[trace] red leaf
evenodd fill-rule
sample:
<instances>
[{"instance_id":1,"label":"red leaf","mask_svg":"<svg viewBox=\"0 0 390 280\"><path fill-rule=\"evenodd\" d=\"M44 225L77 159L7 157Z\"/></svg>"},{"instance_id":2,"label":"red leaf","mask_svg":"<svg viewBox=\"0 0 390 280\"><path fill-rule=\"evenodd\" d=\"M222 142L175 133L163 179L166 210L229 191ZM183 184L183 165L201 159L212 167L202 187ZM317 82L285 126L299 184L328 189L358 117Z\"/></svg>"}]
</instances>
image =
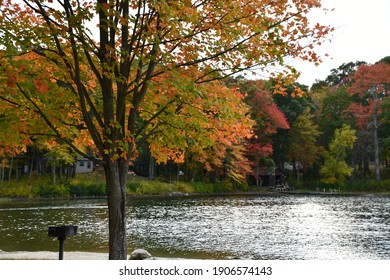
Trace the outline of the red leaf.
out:
<instances>
[{"instance_id":1,"label":"red leaf","mask_svg":"<svg viewBox=\"0 0 390 280\"><path fill-rule=\"evenodd\" d=\"M36 89L39 93L47 93L49 89L48 85L42 78L38 78L34 83L34 85Z\"/></svg>"}]
</instances>

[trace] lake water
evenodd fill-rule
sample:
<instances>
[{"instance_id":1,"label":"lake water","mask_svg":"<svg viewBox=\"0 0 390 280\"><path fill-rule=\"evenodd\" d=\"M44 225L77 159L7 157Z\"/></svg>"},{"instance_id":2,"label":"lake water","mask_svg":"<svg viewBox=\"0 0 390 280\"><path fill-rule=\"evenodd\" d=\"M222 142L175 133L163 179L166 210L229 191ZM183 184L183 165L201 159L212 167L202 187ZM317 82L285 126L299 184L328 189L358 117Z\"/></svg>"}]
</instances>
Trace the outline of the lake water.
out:
<instances>
[{"instance_id":1,"label":"lake water","mask_svg":"<svg viewBox=\"0 0 390 280\"><path fill-rule=\"evenodd\" d=\"M372 260L390 259L390 196L354 196L269 195L265 196L229 196L146 198L129 198L127 212L128 246L129 252L136 248L144 248L157 257L173 257L217 259L236 258L300 260L305 259L319 260L350 259L368 259ZM16 251L58 251L58 240L48 236L48 226L71 224L79 227L77 236L69 237L65 242L65 251L107 252L108 226L106 199L90 200L40 201L14 201L0 200L0 249L7 252Z\"/></svg>"}]
</instances>

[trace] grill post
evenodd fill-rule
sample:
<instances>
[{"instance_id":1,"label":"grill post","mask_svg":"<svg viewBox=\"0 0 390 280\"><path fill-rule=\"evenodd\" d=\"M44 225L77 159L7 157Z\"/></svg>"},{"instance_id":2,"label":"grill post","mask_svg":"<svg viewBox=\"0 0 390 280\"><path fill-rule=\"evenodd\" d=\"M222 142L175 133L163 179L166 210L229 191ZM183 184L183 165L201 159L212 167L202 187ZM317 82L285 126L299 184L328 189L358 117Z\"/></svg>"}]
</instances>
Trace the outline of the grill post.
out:
<instances>
[{"instance_id":1,"label":"grill post","mask_svg":"<svg viewBox=\"0 0 390 280\"><path fill-rule=\"evenodd\" d=\"M77 226L69 225L64 225L62 226L55 226L49 227L48 231L48 235L52 237L57 237L59 241L59 260L63 260L64 252L64 244L66 237L71 236L77 235L77 231L78 227Z\"/></svg>"}]
</instances>

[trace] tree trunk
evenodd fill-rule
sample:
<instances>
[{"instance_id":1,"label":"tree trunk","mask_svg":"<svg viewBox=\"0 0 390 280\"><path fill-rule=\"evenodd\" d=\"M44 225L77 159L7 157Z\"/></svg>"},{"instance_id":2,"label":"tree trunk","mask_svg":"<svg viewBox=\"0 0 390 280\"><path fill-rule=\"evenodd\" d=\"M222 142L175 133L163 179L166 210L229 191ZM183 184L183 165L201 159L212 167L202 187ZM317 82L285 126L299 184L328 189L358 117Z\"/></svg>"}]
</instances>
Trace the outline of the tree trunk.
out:
<instances>
[{"instance_id":1,"label":"tree trunk","mask_svg":"<svg viewBox=\"0 0 390 280\"><path fill-rule=\"evenodd\" d=\"M177 167L176 181L179 182L180 180L180 173L181 175L180 170L180 164L178 164Z\"/></svg>"},{"instance_id":2,"label":"tree trunk","mask_svg":"<svg viewBox=\"0 0 390 280\"><path fill-rule=\"evenodd\" d=\"M127 166L124 159L120 159L116 160L106 160L106 163L104 167L106 177L108 206L109 224L109 260L126 260L127 256L126 233L126 214L125 210L126 206L126 184Z\"/></svg>"},{"instance_id":3,"label":"tree trunk","mask_svg":"<svg viewBox=\"0 0 390 280\"><path fill-rule=\"evenodd\" d=\"M378 182L380 179L380 167L379 150L378 131L377 118L378 104L376 104L375 107L373 117L373 123L374 129L373 134L374 134L375 160L375 177Z\"/></svg>"},{"instance_id":4,"label":"tree trunk","mask_svg":"<svg viewBox=\"0 0 390 280\"><path fill-rule=\"evenodd\" d=\"M4 177L5 163L4 159L2 160L1 173L1 183L5 182L4 181Z\"/></svg>"},{"instance_id":5,"label":"tree trunk","mask_svg":"<svg viewBox=\"0 0 390 280\"><path fill-rule=\"evenodd\" d=\"M16 160L15 173L15 177L17 182L19 179L19 167L18 160Z\"/></svg>"},{"instance_id":6,"label":"tree trunk","mask_svg":"<svg viewBox=\"0 0 390 280\"><path fill-rule=\"evenodd\" d=\"M357 172L355 160L354 156L352 156L352 161L351 159L352 163L353 171L351 178L352 181L355 181L357 176Z\"/></svg>"},{"instance_id":7,"label":"tree trunk","mask_svg":"<svg viewBox=\"0 0 390 280\"><path fill-rule=\"evenodd\" d=\"M155 160L153 156L151 154L150 156L149 165L149 169L148 176L149 180L153 180L155 177Z\"/></svg>"},{"instance_id":8,"label":"tree trunk","mask_svg":"<svg viewBox=\"0 0 390 280\"><path fill-rule=\"evenodd\" d=\"M11 181L12 174L13 164L14 157L11 157L10 166L9 168L8 181Z\"/></svg>"},{"instance_id":9,"label":"tree trunk","mask_svg":"<svg viewBox=\"0 0 390 280\"><path fill-rule=\"evenodd\" d=\"M295 179L298 183L299 181L299 165L297 168L297 164L294 160L293 165L293 173L295 177Z\"/></svg>"},{"instance_id":10,"label":"tree trunk","mask_svg":"<svg viewBox=\"0 0 390 280\"><path fill-rule=\"evenodd\" d=\"M56 183L56 169L55 162L52 162L52 171L53 181L53 185L57 184Z\"/></svg>"},{"instance_id":11,"label":"tree trunk","mask_svg":"<svg viewBox=\"0 0 390 280\"><path fill-rule=\"evenodd\" d=\"M59 168L59 178L62 179L63 177L63 165L61 161Z\"/></svg>"},{"instance_id":12,"label":"tree trunk","mask_svg":"<svg viewBox=\"0 0 390 280\"><path fill-rule=\"evenodd\" d=\"M192 171L191 182L192 183L194 183L196 174L196 170L195 169Z\"/></svg>"},{"instance_id":13,"label":"tree trunk","mask_svg":"<svg viewBox=\"0 0 390 280\"><path fill-rule=\"evenodd\" d=\"M32 182L33 166L34 166L35 150L34 151L32 155L31 162L30 172L29 170L30 173L29 174L29 179L30 183Z\"/></svg>"},{"instance_id":14,"label":"tree trunk","mask_svg":"<svg viewBox=\"0 0 390 280\"><path fill-rule=\"evenodd\" d=\"M369 141L368 137L364 137L364 145L365 147L363 157L363 173L365 178L370 177L370 167L369 169L370 159L369 150L370 150L368 142Z\"/></svg>"}]
</instances>

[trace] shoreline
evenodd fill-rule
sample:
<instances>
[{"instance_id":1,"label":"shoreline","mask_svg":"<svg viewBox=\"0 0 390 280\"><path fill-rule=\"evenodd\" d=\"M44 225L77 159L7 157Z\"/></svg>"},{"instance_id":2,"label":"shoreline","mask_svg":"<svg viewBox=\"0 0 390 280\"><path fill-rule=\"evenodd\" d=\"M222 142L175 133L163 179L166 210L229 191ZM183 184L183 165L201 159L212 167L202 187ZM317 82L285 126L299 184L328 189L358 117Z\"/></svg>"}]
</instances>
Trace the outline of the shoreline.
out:
<instances>
[{"instance_id":1,"label":"shoreline","mask_svg":"<svg viewBox=\"0 0 390 280\"><path fill-rule=\"evenodd\" d=\"M305 190L295 191L297 190L285 191L279 191L261 190L256 191L243 191L229 192L207 193L186 193L148 194L144 195L134 194L127 194L127 199L159 198L179 198L202 197L229 196L267 196L290 195L304 195L327 196L329 195L334 196L390 196L390 192L337 192L339 191L328 192ZM68 200L96 199L106 199L108 196L75 196L71 197L0 197L0 201L45 201Z\"/></svg>"},{"instance_id":2,"label":"shoreline","mask_svg":"<svg viewBox=\"0 0 390 280\"><path fill-rule=\"evenodd\" d=\"M8 252L0 250L0 261L5 260L14 260L18 261L29 260L42 260L44 261L59 260L59 252L47 251L14 251ZM92 252L74 251L65 251L63 260L104 260L109 261L109 254L107 253ZM170 257L164 257L152 256L143 260L177 260L194 259L192 258ZM128 254L126 260L130 261L130 254Z\"/></svg>"},{"instance_id":3,"label":"shoreline","mask_svg":"<svg viewBox=\"0 0 390 280\"><path fill-rule=\"evenodd\" d=\"M59 253L50 251L22 251L6 252L0 250L0 260L58 260ZM83 252L64 252L64 260L108 260L108 253Z\"/></svg>"}]
</instances>

